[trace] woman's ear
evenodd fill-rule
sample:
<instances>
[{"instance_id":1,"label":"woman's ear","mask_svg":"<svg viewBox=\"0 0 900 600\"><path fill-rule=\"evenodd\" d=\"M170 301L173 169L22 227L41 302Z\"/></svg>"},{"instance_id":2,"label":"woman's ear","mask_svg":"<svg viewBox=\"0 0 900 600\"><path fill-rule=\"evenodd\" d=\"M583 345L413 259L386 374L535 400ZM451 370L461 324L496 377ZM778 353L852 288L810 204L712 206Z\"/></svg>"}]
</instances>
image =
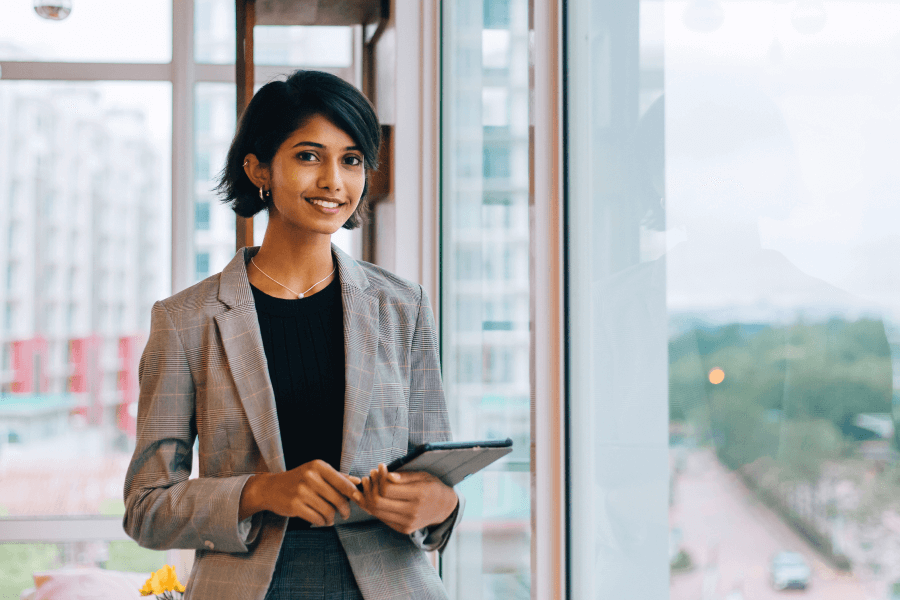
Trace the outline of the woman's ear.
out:
<instances>
[{"instance_id":1,"label":"woman's ear","mask_svg":"<svg viewBox=\"0 0 900 600\"><path fill-rule=\"evenodd\" d=\"M255 154L249 154L245 156L243 164L244 171L252 183L257 187L261 187L265 189L270 189L269 180L269 171L268 167L260 162L257 158Z\"/></svg>"}]
</instances>

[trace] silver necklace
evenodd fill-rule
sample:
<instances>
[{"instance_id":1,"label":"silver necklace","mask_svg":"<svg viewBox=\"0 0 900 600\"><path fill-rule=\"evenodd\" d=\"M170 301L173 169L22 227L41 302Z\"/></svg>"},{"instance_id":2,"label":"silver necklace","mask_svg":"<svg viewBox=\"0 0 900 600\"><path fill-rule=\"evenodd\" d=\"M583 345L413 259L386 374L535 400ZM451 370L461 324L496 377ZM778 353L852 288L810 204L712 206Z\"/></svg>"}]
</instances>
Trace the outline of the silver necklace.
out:
<instances>
[{"instance_id":1,"label":"silver necklace","mask_svg":"<svg viewBox=\"0 0 900 600\"><path fill-rule=\"evenodd\" d=\"M309 289L301 293L298 293L285 285L279 282L264 272L255 262L251 256L251 261L256 268L265 276L277 284L286 289L294 294L300 299L304 298L307 293L313 289L318 285L333 275L336 270L336 266L326 277L312 285Z\"/></svg>"}]
</instances>

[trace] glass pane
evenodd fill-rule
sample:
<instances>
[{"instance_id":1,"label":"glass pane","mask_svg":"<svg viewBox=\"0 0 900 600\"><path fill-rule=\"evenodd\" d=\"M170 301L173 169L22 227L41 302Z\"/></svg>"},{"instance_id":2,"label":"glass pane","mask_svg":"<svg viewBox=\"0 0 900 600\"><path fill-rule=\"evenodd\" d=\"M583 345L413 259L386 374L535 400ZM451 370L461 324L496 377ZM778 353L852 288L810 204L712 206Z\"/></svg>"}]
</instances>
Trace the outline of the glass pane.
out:
<instances>
[{"instance_id":1,"label":"glass pane","mask_svg":"<svg viewBox=\"0 0 900 600\"><path fill-rule=\"evenodd\" d=\"M900 4L880 2L688 2L601 3L580 1L569 3L568 254L570 345L570 363L572 472L589 476L572 478L572 597L641 597L749 599L783 597L782 589L803 588L807 598L896 598L900 592L897 413L900 405L900 328L896 180L900 126Z\"/></svg>"},{"instance_id":2,"label":"glass pane","mask_svg":"<svg viewBox=\"0 0 900 600\"><path fill-rule=\"evenodd\" d=\"M254 31L254 63L258 65L277 65L319 67L347 67L353 63L352 27L312 26L255 26ZM230 0L195 0L195 60L200 63L221 64L233 64L235 59L235 3Z\"/></svg>"},{"instance_id":3,"label":"glass pane","mask_svg":"<svg viewBox=\"0 0 900 600\"><path fill-rule=\"evenodd\" d=\"M73 1L70 15L62 21L52 21L39 17L34 9L32 0L20 0L5 3L0 32L0 60L19 61L158 63L170 63L172 54L172 1L142 2L137 10L119 0Z\"/></svg>"},{"instance_id":4,"label":"glass pane","mask_svg":"<svg viewBox=\"0 0 900 600\"><path fill-rule=\"evenodd\" d=\"M216 178L225 164L225 159L235 131L236 113L236 96L234 84L220 83L198 83L195 87L195 147L194 164L195 180L194 195L195 207L194 238L195 260L195 279L198 281L221 271L235 255L235 214L228 205L223 205L213 190L216 184ZM258 229L258 221L266 219L263 215L254 218L254 230ZM257 244L262 240L261 233L254 231L254 237Z\"/></svg>"},{"instance_id":5,"label":"glass pane","mask_svg":"<svg viewBox=\"0 0 900 600\"><path fill-rule=\"evenodd\" d=\"M0 482L0 516L123 514L122 486L133 446L138 392L137 365L149 327L152 303L170 294L171 266L171 84L163 83L0 82L0 306L4 314L0 337Z\"/></svg>"},{"instance_id":6,"label":"glass pane","mask_svg":"<svg viewBox=\"0 0 900 600\"><path fill-rule=\"evenodd\" d=\"M528 156L529 152L528 103L528 0L499 1L469 0L443 3L442 226L441 258L442 270L441 328L444 384L455 438L461 440L512 437L515 451L481 476L467 480L458 488L467 498L465 518L443 557L443 575L453 598L472 599L530 598L530 453Z\"/></svg>"}]
</instances>

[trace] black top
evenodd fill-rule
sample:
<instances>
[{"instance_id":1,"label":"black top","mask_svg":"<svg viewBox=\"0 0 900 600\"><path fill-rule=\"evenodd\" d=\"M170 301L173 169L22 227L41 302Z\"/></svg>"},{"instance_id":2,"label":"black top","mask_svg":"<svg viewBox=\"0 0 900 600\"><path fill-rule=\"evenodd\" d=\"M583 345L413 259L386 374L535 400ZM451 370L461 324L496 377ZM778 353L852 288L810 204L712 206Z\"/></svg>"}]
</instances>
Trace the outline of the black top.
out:
<instances>
[{"instance_id":1,"label":"black top","mask_svg":"<svg viewBox=\"0 0 900 600\"><path fill-rule=\"evenodd\" d=\"M342 443L345 379L345 366L342 305L339 280L337 276L325 289L307 298L297 299L280 299L265 294L251 284L270 378L273 386L286 469L290 470L311 460L322 459L339 470ZM309 522L293 517L289 523L288 530L309 528Z\"/></svg>"}]
</instances>

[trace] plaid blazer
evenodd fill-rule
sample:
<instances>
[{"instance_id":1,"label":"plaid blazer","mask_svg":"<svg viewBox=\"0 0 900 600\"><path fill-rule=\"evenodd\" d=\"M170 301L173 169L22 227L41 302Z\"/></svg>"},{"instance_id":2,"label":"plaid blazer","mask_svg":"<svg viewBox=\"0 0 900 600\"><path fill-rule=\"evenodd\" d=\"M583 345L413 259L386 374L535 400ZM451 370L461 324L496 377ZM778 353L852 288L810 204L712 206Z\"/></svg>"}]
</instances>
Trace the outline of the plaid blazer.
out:
<instances>
[{"instance_id":1,"label":"plaid blazer","mask_svg":"<svg viewBox=\"0 0 900 600\"><path fill-rule=\"evenodd\" d=\"M239 523L238 512L242 487L253 473L285 471L276 407L245 264L259 248L242 248L223 271L153 306L150 335L139 365L140 392L136 447L126 478L124 530L142 546L153 549L196 548L196 556L185 597L194 600L263 599L269 586L288 520L265 510ZM449 421L443 394L433 315L423 289L369 263L357 262L332 245L339 272L343 307L346 368L345 407L340 471L363 477L376 465L404 455L413 444L450 439ZM403 535L374 520L335 526L365 600L446 599L446 590L423 550L442 549L461 513L463 499L457 513L434 531ZM199 478L190 479L194 442L198 440Z\"/></svg>"}]
</instances>

